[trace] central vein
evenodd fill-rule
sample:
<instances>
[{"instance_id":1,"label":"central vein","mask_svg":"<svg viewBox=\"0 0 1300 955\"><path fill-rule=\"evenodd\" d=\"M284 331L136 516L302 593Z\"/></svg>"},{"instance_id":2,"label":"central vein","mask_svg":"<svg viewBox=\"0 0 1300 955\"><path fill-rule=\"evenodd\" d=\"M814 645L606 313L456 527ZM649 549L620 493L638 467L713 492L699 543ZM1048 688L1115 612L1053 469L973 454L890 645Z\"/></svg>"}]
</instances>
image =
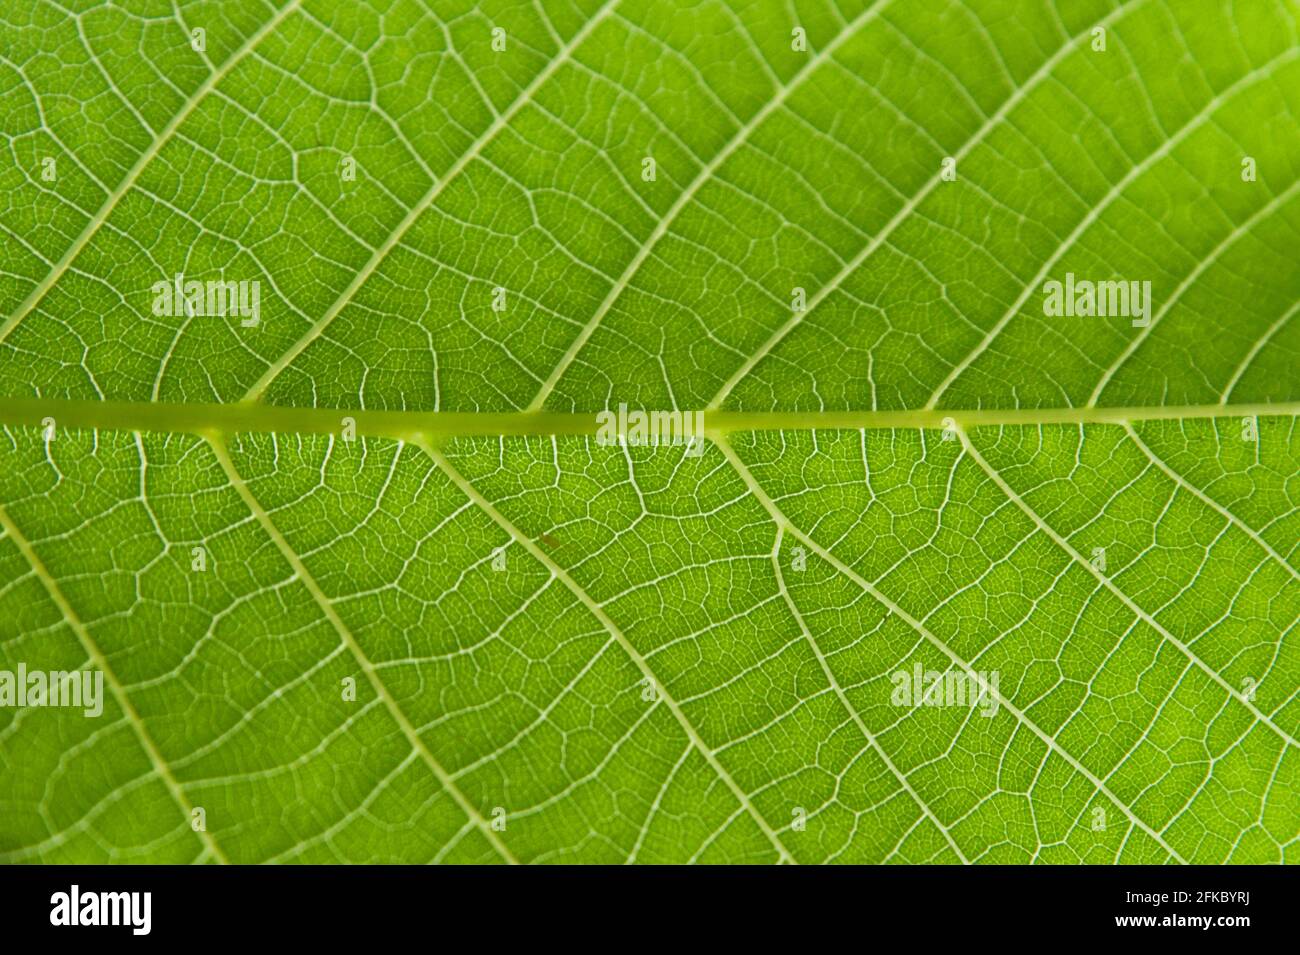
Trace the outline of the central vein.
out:
<instances>
[{"instance_id":1,"label":"central vein","mask_svg":"<svg viewBox=\"0 0 1300 955\"><path fill-rule=\"evenodd\" d=\"M72 399L0 398L0 424L34 427L196 433L225 432L340 433L401 439L483 436L594 435L598 429L597 412L512 411L500 412L437 412L287 407L249 403L210 404L104 401ZM940 409L833 411L747 411L717 410L704 412L705 435L757 430L873 429L968 427L1007 425L1063 425L1112 424L1155 419L1234 418L1253 416L1300 416L1300 401L1268 404L1022 409Z\"/></svg>"}]
</instances>

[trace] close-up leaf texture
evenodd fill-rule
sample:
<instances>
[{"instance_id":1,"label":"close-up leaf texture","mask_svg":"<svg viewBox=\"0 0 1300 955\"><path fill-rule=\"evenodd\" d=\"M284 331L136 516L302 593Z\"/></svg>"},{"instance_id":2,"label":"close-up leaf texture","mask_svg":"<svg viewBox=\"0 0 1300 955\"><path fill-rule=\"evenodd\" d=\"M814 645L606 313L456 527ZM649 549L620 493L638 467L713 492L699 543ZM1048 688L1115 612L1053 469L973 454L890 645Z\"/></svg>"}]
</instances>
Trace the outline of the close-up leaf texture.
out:
<instances>
[{"instance_id":1,"label":"close-up leaf texture","mask_svg":"<svg viewBox=\"0 0 1300 955\"><path fill-rule=\"evenodd\" d=\"M0 698L0 863L1290 863L1300 856L1300 3L1275 0L10 0L0 8L0 671L101 674L102 712ZM703 413L697 441L600 441L597 416L619 410ZM1131 291L1125 312L1080 306L1071 294L1088 283ZM927 673L966 700L898 692Z\"/></svg>"}]
</instances>

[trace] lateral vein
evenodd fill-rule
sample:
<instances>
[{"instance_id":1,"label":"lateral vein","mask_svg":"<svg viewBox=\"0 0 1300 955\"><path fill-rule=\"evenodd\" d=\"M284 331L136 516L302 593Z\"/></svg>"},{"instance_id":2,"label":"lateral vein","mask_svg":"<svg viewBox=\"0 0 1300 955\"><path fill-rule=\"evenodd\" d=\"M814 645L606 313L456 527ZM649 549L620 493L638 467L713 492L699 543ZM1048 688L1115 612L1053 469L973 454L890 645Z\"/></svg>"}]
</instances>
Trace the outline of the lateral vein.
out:
<instances>
[{"instance_id":1,"label":"lateral vein","mask_svg":"<svg viewBox=\"0 0 1300 955\"><path fill-rule=\"evenodd\" d=\"M187 824L191 821L194 808L145 726L143 721L108 662L104 654L29 541L4 508L0 505L0 526L22 554L77 637L93 666L101 671L159 778L183 811ZM228 864L229 860L212 835L206 828L195 832L209 853L222 864Z\"/></svg>"},{"instance_id":2,"label":"lateral vein","mask_svg":"<svg viewBox=\"0 0 1300 955\"><path fill-rule=\"evenodd\" d=\"M921 811L924 818L928 819L938 828L953 851L964 865L969 865L970 861L955 841L949 829L941 823L928 804L924 802L906 777L897 766L866 725L858 710L852 705L788 590L780 563L779 552L785 529L783 525L778 524L771 558L779 590L782 596L814 654L824 675L832 687L837 697L863 736Z\"/></svg>"},{"instance_id":3,"label":"lateral vein","mask_svg":"<svg viewBox=\"0 0 1300 955\"><path fill-rule=\"evenodd\" d=\"M725 439L718 437L715 442L750 492L764 507L777 525L785 527L789 532L905 622L950 659L972 679L979 677L969 664L918 620L836 556L800 529L780 510ZM1153 829L1141 819L1107 787L1105 783L1083 765L1023 712L998 692L989 688L992 695L1028 729L1113 803L1121 809L1130 820L1155 840L1178 862L1186 864L1186 860Z\"/></svg>"},{"instance_id":4,"label":"lateral vein","mask_svg":"<svg viewBox=\"0 0 1300 955\"><path fill-rule=\"evenodd\" d=\"M1270 728L1286 743L1294 747L1300 744L1243 695L1231 687L1221 675L1202 660L1187 645L1172 634L1151 615L1080 554L1067 540L1052 527L1015 492L996 469L989 465L970 440L965 431L958 429L964 449L985 472L1009 500L1068 555L1089 572L1107 589L1120 599L1128 609L1157 631L1162 637L1183 653L1185 657L1228 693L1229 697L1245 706L1259 721Z\"/></svg>"},{"instance_id":5,"label":"lateral vein","mask_svg":"<svg viewBox=\"0 0 1300 955\"><path fill-rule=\"evenodd\" d=\"M319 320L271 364L246 393L243 400L249 402L259 401L270 383L310 345L345 307L425 211L433 205L449 183L457 177L509 123L521 108L531 101L536 91L566 63L576 50L615 7L620 0L609 0L573 37L535 77L511 104L497 117L457 160L445 175L435 181L420 200L416 202Z\"/></svg>"},{"instance_id":6,"label":"lateral vein","mask_svg":"<svg viewBox=\"0 0 1300 955\"><path fill-rule=\"evenodd\" d=\"M368 681L415 751L466 815L481 831L493 848L510 864L518 864L518 860L455 783L451 776L434 756L380 678L374 666L315 579L296 552L289 544L237 470L220 435L209 432L205 437L235 490L316 602L345 645L360 665Z\"/></svg>"},{"instance_id":7,"label":"lateral vein","mask_svg":"<svg viewBox=\"0 0 1300 955\"><path fill-rule=\"evenodd\" d=\"M54 286L106 221L123 197L135 184L145 169L159 153L175 132L214 88L227 76L240 61L278 27L280 23L299 7L301 0L290 0L259 29L196 89L194 93L157 135L83 229L58 262L0 327L0 342L4 341L9 334Z\"/></svg>"},{"instance_id":8,"label":"lateral vein","mask_svg":"<svg viewBox=\"0 0 1300 955\"><path fill-rule=\"evenodd\" d=\"M446 476L490 518L565 585L584 606L610 633L645 677L652 681L660 697L673 715L691 742L776 849L782 862L791 863L796 862L776 833L753 805L748 795L737 783L705 743L660 679L654 674L647 661L605 611L572 577L569 573L528 536L520 531L458 471L436 447L424 437L417 437L411 442L424 450Z\"/></svg>"}]
</instances>

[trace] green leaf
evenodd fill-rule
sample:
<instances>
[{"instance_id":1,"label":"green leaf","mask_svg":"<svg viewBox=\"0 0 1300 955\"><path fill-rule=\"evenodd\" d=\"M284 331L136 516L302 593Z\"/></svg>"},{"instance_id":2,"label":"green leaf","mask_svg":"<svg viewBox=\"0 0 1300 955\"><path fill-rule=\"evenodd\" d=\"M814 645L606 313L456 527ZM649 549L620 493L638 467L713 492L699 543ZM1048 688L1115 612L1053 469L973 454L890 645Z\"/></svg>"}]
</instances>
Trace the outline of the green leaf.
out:
<instances>
[{"instance_id":1,"label":"green leaf","mask_svg":"<svg viewBox=\"0 0 1300 955\"><path fill-rule=\"evenodd\" d=\"M41 5L0 18L0 857L8 862L1288 862L1300 846L1300 375L1300 268L1300 11L1289 1L751 4L722 0L227 3ZM624 412L703 412L704 440L612 444L601 424ZM18 697L19 674L77 673L77 706ZM1107 315L1051 305L1056 284L1116 283Z\"/></svg>"}]
</instances>

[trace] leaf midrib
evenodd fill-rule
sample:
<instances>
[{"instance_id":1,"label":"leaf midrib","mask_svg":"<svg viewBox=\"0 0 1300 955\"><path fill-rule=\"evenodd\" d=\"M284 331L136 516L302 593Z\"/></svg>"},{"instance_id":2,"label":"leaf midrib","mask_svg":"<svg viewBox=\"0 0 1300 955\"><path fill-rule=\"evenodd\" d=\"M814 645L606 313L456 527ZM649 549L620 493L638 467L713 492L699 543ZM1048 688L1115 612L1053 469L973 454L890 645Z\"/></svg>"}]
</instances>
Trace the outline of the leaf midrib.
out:
<instances>
[{"instance_id":1,"label":"leaf midrib","mask_svg":"<svg viewBox=\"0 0 1300 955\"><path fill-rule=\"evenodd\" d=\"M192 403L25 397L0 399L0 425L43 427L53 418L56 436L61 428L194 433L269 433L340 434L347 418L353 420L357 437L382 437L400 440L527 436L594 436L598 430L597 412L535 411L467 412L276 406L257 403ZM706 436L748 431L782 430L787 431L851 429L938 429L948 427L1082 425L1116 425L1149 420L1181 420L1281 416L1300 417L1300 401L1170 406L783 411L702 411Z\"/></svg>"}]
</instances>

